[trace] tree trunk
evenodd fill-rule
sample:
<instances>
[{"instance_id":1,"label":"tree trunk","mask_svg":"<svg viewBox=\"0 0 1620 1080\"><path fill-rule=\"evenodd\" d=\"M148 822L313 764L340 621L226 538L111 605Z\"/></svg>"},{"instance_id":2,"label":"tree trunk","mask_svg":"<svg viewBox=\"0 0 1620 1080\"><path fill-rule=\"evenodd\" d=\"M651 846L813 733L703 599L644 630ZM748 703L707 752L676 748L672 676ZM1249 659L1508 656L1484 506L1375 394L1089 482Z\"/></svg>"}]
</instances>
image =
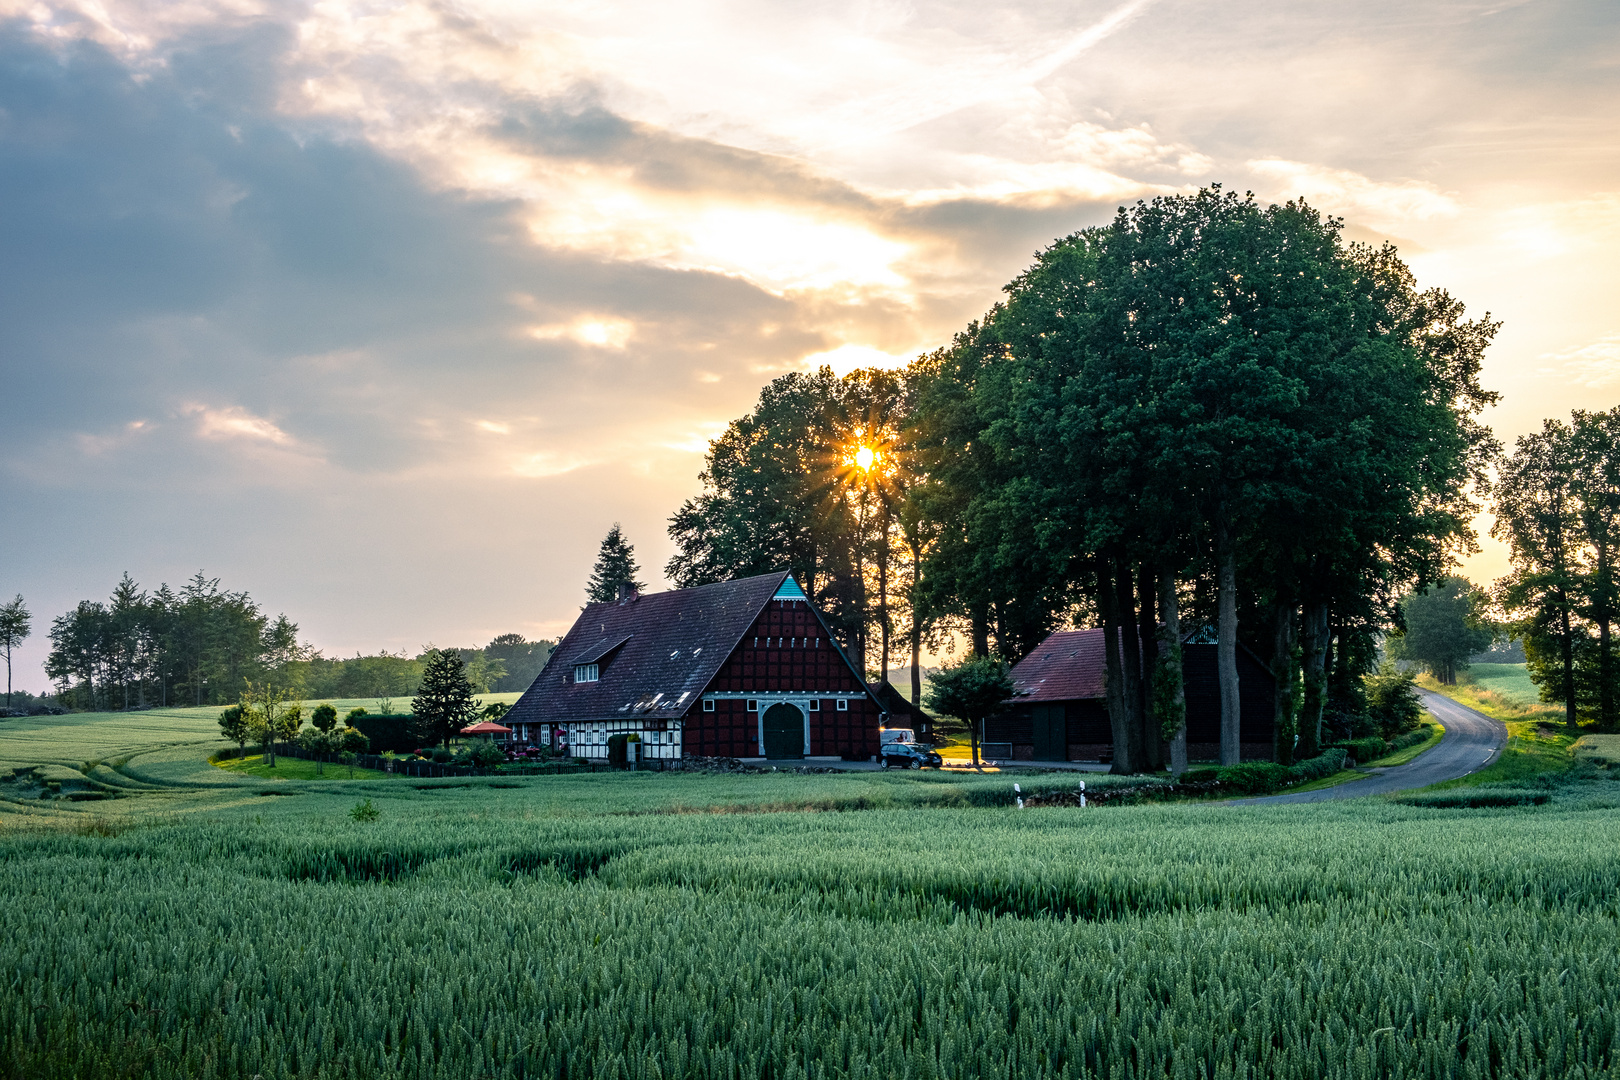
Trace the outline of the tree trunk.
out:
<instances>
[{"instance_id":1,"label":"tree trunk","mask_svg":"<svg viewBox=\"0 0 1620 1080\"><path fill-rule=\"evenodd\" d=\"M1613 597L1609 548L1605 542L1596 546L1598 577L1597 601L1593 615L1599 626L1598 689L1599 722L1606 728L1615 722L1615 708L1613 678L1613 659L1611 655L1611 628Z\"/></svg>"},{"instance_id":2,"label":"tree trunk","mask_svg":"<svg viewBox=\"0 0 1620 1080\"><path fill-rule=\"evenodd\" d=\"M1111 772L1116 774L1132 772L1130 721L1125 702L1125 681L1121 661L1121 639L1117 597L1106 559L1099 557L1096 562L1098 608L1103 620L1105 664L1105 698L1109 716L1113 747Z\"/></svg>"},{"instance_id":3,"label":"tree trunk","mask_svg":"<svg viewBox=\"0 0 1620 1080\"><path fill-rule=\"evenodd\" d=\"M970 616L973 653L975 657L984 657L989 655L988 640L988 612L982 608L976 608Z\"/></svg>"},{"instance_id":4,"label":"tree trunk","mask_svg":"<svg viewBox=\"0 0 1620 1080\"><path fill-rule=\"evenodd\" d=\"M1166 727L1171 729L1168 739L1169 771L1178 778L1187 768L1185 708L1185 692L1180 641L1179 606L1174 575L1166 574L1159 581L1160 624L1158 630L1159 641L1155 690L1155 720L1163 739Z\"/></svg>"},{"instance_id":5,"label":"tree trunk","mask_svg":"<svg viewBox=\"0 0 1620 1080\"><path fill-rule=\"evenodd\" d=\"M1299 720L1299 740L1295 757L1302 761L1317 756L1321 751L1321 726L1327 687L1328 605L1318 601L1306 605L1303 612L1301 632L1303 688L1303 700Z\"/></svg>"},{"instance_id":6,"label":"tree trunk","mask_svg":"<svg viewBox=\"0 0 1620 1080\"><path fill-rule=\"evenodd\" d=\"M919 545L913 536L908 533L906 540L911 554L912 570L912 583L910 605L911 689L911 704L920 705L921 686L920 657L922 630L919 616L917 595L920 583L921 558Z\"/></svg>"},{"instance_id":7,"label":"tree trunk","mask_svg":"<svg viewBox=\"0 0 1620 1080\"><path fill-rule=\"evenodd\" d=\"M880 546L878 571L879 585L879 604L881 668L880 683L887 683L891 652L891 636L890 617L888 605L888 571L891 551L888 536L887 514L885 515L883 541Z\"/></svg>"},{"instance_id":8,"label":"tree trunk","mask_svg":"<svg viewBox=\"0 0 1620 1080\"><path fill-rule=\"evenodd\" d=\"M1215 540L1218 565L1218 593L1217 662L1221 712L1220 762L1223 766L1241 762L1241 698L1236 660L1237 628L1235 553L1225 512L1222 505L1215 514Z\"/></svg>"},{"instance_id":9,"label":"tree trunk","mask_svg":"<svg viewBox=\"0 0 1620 1080\"><path fill-rule=\"evenodd\" d=\"M1123 681L1121 686L1126 725L1128 770L1134 774L1144 769L1142 729L1143 682L1142 651L1137 622L1132 573L1128 560L1123 556L1117 556L1115 562L1116 617L1118 624ZM1115 755L1117 761L1121 749L1116 744Z\"/></svg>"},{"instance_id":10,"label":"tree trunk","mask_svg":"<svg viewBox=\"0 0 1620 1080\"><path fill-rule=\"evenodd\" d=\"M1139 569L1137 588L1138 608L1138 634L1142 655L1142 671L1139 712L1140 720L1140 767L1146 771L1157 772L1165 767L1164 741L1155 709L1155 680L1158 670L1157 578L1145 561Z\"/></svg>"},{"instance_id":11,"label":"tree trunk","mask_svg":"<svg viewBox=\"0 0 1620 1080\"><path fill-rule=\"evenodd\" d=\"M1295 745L1295 723L1293 689L1294 606L1280 601L1273 608L1273 652L1271 664L1276 683L1276 692L1274 704L1274 760L1285 765L1292 765Z\"/></svg>"},{"instance_id":12,"label":"tree trunk","mask_svg":"<svg viewBox=\"0 0 1620 1080\"><path fill-rule=\"evenodd\" d=\"M1570 623L1570 610L1567 597L1560 595L1561 609L1560 613L1561 629L1561 645L1564 693L1566 704L1566 725L1570 732L1575 733L1579 729L1574 674L1573 632Z\"/></svg>"}]
</instances>

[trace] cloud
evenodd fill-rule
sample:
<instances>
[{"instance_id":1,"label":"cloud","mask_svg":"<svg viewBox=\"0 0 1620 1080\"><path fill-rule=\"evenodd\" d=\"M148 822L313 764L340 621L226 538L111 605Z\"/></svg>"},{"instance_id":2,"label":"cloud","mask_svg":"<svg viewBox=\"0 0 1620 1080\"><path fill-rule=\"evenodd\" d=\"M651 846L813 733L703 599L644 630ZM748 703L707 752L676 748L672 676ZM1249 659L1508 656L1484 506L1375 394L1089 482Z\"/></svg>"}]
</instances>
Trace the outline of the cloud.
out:
<instances>
[{"instance_id":1,"label":"cloud","mask_svg":"<svg viewBox=\"0 0 1620 1080\"><path fill-rule=\"evenodd\" d=\"M806 369L813 370L826 366L831 367L835 374L842 376L856 370L871 368L890 370L902 368L915 359L915 353L891 354L870 346L855 344L845 344L833 349L819 351L805 356L801 363Z\"/></svg>"},{"instance_id":2,"label":"cloud","mask_svg":"<svg viewBox=\"0 0 1620 1080\"><path fill-rule=\"evenodd\" d=\"M1582 346L1560 352L1543 354L1539 359L1551 362L1539 369L1543 374L1555 375L1568 382L1591 389L1601 389L1620 385L1620 332L1615 332Z\"/></svg>"},{"instance_id":3,"label":"cloud","mask_svg":"<svg viewBox=\"0 0 1620 1080\"><path fill-rule=\"evenodd\" d=\"M581 345L621 350L629 344L635 333L635 325L627 320L610 316L584 314L567 323L538 325L528 329L528 334L534 338L543 341L569 339Z\"/></svg>"},{"instance_id":4,"label":"cloud","mask_svg":"<svg viewBox=\"0 0 1620 1080\"><path fill-rule=\"evenodd\" d=\"M1379 182L1352 171L1288 160L1269 158L1248 160L1247 167L1267 181L1271 197L1277 201L1301 197L1320 209L1381 228L1396 227L1416 221L1456 217L1463 209L1453 196L1439 190L1435 185L1420 181Z\"/></svg>"},{"instance_id":5,"label":"cloud","mask_svg":"<svg viewBox=\"0 0 1620 1080\"><path fill-rule=\"evenodd\" d=\"M1567 378L1539 378L1535 417L1567 408L1551 389L1583 379L1611 394L1614 193L1612 19L1532 5L1493 13L1468 0L1439 11L1389 1L1212 7L1189 0L1008 3L854 0L826 5L401 0L383 5L336 0L0 0L0 386L11 437L0 445L0 492L9 513L56 526L14 538L4 569L61 610L130 566L177 580L206 565L305 621L329 648L397 646L541 624L572 609L601 533L623 519L647 568L668 558L667 514L696 488L697 456L771 375L818 364L891 367L948 340L1053 238L1108 220L1119 203L1219 180L1278 199L1304 194L1365 235L1409 236L1426 250L1417 274L1508 320L1487 365L1518 374L1566 363Z\"/></svg>"},{"instance_id":6,"label":"cloud","mask_svg":"<svg viewBox=\"0 0 1620 1080\"><path fill-rule=\"evenodd\" d=\"M294 440L270 420L256 416L237 406L214 408L194 404L184 408L181 414L197 418L197 433L203 438L216 439L241 439L264 442L279 446L291 446Z\"/></svg>"}]
</instances>

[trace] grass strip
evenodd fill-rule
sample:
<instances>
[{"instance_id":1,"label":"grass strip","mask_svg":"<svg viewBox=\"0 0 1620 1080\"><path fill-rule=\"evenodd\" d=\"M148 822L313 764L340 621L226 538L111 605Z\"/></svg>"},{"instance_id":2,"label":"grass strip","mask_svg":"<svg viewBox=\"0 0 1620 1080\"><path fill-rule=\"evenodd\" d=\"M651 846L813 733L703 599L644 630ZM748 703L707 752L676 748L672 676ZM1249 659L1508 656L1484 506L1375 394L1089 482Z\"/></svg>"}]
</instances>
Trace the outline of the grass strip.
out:
<instances>
[{"instance_id":1,"label":"grass strip","mask_svg":"<svg viewBox=\"0 0 1620 1080\"><path fill-rule=\"evenodd\" d=\"M1406 764L1428 750L1439 744L1443 738L1445 729L1437 720L1430 723L1434 730L1426 741L1388 754L1374 761L1368 763L1366 767L1393 767Z\"/></svg>"},{"instance_id":2,"label":"grass strip","mask_svg":"<svg viewBox=\"0 0 1620 1080\"><path fill-rule=\"evenodd\" d=\"M304 759L281 756L273 768L265 764L261 754L241 759L229 759L216 763L216 767L237 775L261 779L288 780L347 780L351 778L349 767L337 762L327 762L323 773L316 773L317 762ZM372 780L389 778L389 774L378 770L356 767L351 771L354 780Z\"/></svg>"}]
</instances>

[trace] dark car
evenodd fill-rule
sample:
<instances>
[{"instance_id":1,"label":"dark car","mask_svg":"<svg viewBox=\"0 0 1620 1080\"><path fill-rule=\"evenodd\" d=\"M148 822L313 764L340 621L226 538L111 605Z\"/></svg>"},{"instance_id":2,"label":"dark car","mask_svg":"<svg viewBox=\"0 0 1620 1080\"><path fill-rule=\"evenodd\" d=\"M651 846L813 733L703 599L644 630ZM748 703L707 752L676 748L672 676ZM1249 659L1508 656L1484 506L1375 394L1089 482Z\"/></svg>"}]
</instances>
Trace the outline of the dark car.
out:
<instances>
[{"instance_id":1,"label":"dark car","mask_svg":"<svg viewBox=\"0 0 1620 1080\"><path fill-rule=\"evenodd\" d=\"M883 746L878 759L882 767L922 768L926 766L939 768L942 764L942 759L940 755L928 747L913 743L891 742Z\"/></svg>"}]
</instances>

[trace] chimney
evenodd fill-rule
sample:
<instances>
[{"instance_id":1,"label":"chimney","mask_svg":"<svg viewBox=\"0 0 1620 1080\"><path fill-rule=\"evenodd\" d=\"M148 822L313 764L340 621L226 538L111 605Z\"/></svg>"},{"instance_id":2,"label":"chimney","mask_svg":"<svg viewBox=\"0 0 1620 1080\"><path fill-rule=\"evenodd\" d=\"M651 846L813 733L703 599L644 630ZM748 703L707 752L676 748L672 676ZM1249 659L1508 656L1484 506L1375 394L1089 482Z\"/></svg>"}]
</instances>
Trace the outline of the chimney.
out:
<instances>
[{"instance_id":1,"label":"chimney","mask_svg":"<svg viewBox=\"0 0 1620 1080\"><path fill-rule=\"evenodd\" d=\"M625 581L619 581L617 588L617 601L620 605L637 599L638 595L636 588L632 583Z\"/></svg>"}]
</instances>

